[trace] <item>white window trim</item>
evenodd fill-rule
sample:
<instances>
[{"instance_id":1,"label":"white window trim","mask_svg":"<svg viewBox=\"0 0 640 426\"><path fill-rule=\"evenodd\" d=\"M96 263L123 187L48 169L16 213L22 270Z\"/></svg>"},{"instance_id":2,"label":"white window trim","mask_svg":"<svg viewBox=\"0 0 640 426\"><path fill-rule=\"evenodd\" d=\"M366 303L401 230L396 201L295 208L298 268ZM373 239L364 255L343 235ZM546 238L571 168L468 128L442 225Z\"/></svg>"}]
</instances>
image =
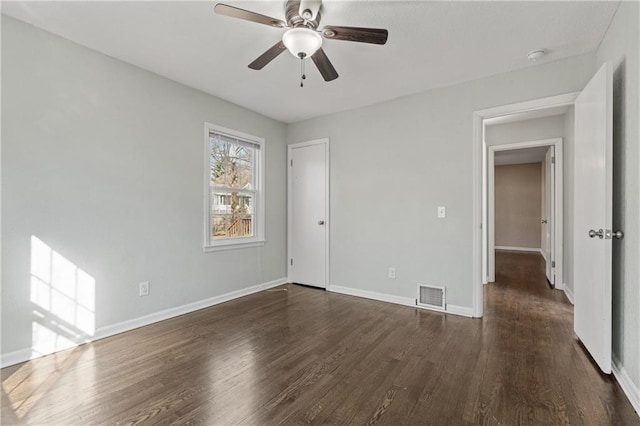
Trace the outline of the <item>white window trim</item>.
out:
<instances>
[{"instance_id":1,"label":"white window trim","mask_svg":"<svg viewBox=\"0 0 640 426\"><path fill-rule=\"evenodd\" d=\"M251 135L205 122L204 127L204 235L203 252L210 252L262 246L265 242L265 202L264 175L265 149L264 138ZM220 240L212 240L210 236L211 232L211 219L210 162L210 144L209 137L212 132L226 135L231 137L248 141L260 146L256 153L256 198L255 202L256 210L254 215L256 235L249 237L244 237Z\"/></svg>"}]
</instances>

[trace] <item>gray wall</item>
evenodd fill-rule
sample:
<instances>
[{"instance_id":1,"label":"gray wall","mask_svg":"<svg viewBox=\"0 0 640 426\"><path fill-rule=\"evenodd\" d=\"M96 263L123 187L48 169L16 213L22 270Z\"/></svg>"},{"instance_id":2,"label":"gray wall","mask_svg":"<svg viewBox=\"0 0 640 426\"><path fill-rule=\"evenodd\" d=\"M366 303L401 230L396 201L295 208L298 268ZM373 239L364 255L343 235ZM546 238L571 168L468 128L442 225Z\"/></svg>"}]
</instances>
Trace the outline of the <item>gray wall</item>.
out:
<instances>
[{"instance_id":1,"label":"gray wall","mask_svg":"<svg viewBox=\"0 0 640 426\"><path fill-rule=\"evenodd\" d=\"M95 322L98 328L280 278L286 277L286 125L83 47L20 22L2 16L2 272L2 354L31 347L33 308L30 298L30 237L35 236L97 280ZM266 246L204 254L203 249L204 121L266 138ZM138 281L151 281L151 295L138 297Z\"/></svg>"},{"instance_id":2,"label":"gray wall","mask_svg":"<svg viewBox=\"0 0 640 426\"><path fill-rule=\"evenodd\" d=\"M474 111L506 104L581 90L595 71L595 55L590 54L486 78L450 87L433 90L364 108L326 116L289 125L287 139L291 143L327 137L331 140L331 261L330 284L406 297L415 297L416 282L447 286L447 303L465 307L472 307L472 271L473 183L472 144L473 138L472 115ZM436 219L436 210L439 205L447 206L447 219ZM391 280L386 277L387 266L397 267L397 279Z\"/></svg>"},{"instance_id":3,"label":"gray wall","mask_svg":"<svg viewBox=\"0 0 640 426\"><path fill-rule=\"evenodd\" d=\"M495 246L503 246L541 249L541 217L543 192L542 181L542 163L529 163L524 164L496 166L494 175L495 191Z\"/></svg>"},{"instance_id":4,"label":"gray wall","mask_svg":"<svg viewBox=\"0 0 640 426\"><path fill-rule=\"evenodd\" d=\"M613 241L613 313L613 354L621 362L638 389L640 385L640 227L640 175L638 169L640 162L640 111L639 107L640 89L640 69L639 65L640 43L640 4L636 2L622 2L597 53L598 65L608 61L613 65L614 97L614 122L613 134L614 156L614 180L613 223L614 229L623 229L626 237L620 241Z\"/></svg>"},{"instance_id":5,"label":"gray wall","mask_svg":"<svg viewBox=\"0 0 640 426\"><path fill-rule=\"evenodd\" d=\"M488 125L485 130L485 141L488 146L520 142L540 140L556 138L564 138L565 128L565 115L554 116L529 119L502 124Z\"/></svg>"}]
</instances>

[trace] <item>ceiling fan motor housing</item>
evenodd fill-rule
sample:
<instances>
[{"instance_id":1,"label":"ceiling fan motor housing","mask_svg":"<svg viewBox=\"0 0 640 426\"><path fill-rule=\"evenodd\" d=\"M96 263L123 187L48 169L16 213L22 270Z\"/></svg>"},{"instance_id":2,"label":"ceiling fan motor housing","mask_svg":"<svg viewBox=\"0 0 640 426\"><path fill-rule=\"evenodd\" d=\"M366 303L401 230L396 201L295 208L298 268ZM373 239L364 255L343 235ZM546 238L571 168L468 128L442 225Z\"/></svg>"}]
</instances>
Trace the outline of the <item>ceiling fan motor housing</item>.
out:
<instances>
[{"instance_id":1,"label":"ceiling fan motor housing","mask_svg":"<svg viewBox=\"0 0 640 426\"><path fill-rule=\"evenodd\" d=\"M319 9L313 19L306 19L301 15L305 12L300 10L301 4L301 0L288 0L285 7L286 11L285 15L288 26L292 28L305 27L313 30L317 30L319 26L320 22L321 16Z\"/></svg>"}]
</instances>

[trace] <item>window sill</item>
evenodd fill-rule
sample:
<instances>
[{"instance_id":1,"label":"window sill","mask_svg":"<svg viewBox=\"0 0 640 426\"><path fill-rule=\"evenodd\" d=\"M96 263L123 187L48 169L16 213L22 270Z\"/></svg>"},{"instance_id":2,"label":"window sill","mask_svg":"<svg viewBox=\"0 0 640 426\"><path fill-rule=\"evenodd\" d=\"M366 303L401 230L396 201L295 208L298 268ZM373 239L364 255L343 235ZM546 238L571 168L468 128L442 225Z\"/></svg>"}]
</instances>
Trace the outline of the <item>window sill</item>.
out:
<instances>
[{"instance_id":1,"label":"window sill","mask_svg":"<svg viewBox=\"0 0 640 426\"><path fill-rule=\"evenodd\" d=\"M215 245L203 246L203 251L206 253L220 251L258 247L264 246L266 240L254 240L247 242L240 242L224 243Z\"/></svg>"}]
</instances>

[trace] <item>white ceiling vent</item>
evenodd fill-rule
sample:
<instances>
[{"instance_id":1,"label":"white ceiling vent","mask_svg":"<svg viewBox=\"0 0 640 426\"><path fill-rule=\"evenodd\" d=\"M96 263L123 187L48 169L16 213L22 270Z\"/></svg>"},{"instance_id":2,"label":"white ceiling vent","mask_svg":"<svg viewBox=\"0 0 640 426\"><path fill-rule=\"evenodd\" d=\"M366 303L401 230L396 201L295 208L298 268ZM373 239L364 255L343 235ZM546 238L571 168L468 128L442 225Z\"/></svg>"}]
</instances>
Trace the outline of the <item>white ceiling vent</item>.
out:
<instances>
[{"instance_id":1,"label":"white ceiling vent","mask_svg":"<svg viewBox=\"0 0 640 426\"><path fill-rule=\"evenodd\" d=\"M418 295L416 302L417 306L432 309L445 311L446 307L446 294L445 287L427 285L418 283Z\"/></svg>"}]
</instances>

